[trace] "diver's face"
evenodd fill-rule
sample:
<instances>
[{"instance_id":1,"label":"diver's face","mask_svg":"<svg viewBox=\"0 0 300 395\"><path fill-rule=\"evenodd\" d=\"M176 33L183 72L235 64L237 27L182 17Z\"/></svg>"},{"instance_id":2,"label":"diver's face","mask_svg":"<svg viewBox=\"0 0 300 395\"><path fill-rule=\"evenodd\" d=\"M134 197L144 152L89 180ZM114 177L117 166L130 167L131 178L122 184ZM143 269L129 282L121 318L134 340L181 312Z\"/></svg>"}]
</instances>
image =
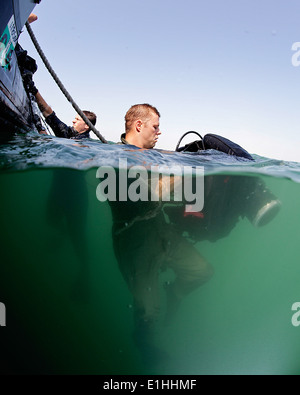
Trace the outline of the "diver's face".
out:
<instances>
[{"instance_id":1,"label":"diver's face","mask_svg":"<svg viewBox=\"0 0 300 395\"><path fill-rule=\"evenodd\" d=\"M160 120L158 115L154 113L150 113L150 117L147 121L142 123L141 128L141 134L143 142L143 147L141 148L153 148L156 144L161 133L159 128L160 124Z\"/></svg>"},{"instance_id":2,"label":"diver's face","mask_svg":"<svg viewBox=\"0 0 300 395\"><path fill-rule=\"evenodd\" d=\"M74 120L72 122L73 124L73 128L79 133L83 133L89 129L88 125L87 125L79 115L76 115Z\"/></svg>"}]
</instances>

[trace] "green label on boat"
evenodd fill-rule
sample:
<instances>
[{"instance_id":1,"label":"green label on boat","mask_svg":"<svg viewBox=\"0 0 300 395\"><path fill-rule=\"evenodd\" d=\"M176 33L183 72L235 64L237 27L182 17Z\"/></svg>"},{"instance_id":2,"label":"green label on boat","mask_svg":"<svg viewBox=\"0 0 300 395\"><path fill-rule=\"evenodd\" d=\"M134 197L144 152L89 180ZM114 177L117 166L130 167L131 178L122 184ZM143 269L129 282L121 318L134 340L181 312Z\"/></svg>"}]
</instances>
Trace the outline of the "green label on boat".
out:
<instances>
[{"instance_id":1,"label":"green label on boat","mask_svg":"<svg viewBox=\"0 0 300 395\"><path fill-rule=\"evenodd\" d=\"M18 36L17 33L14 16L12 16L2 35L1 34L0 43L0 63L1 67L7 68L9 66L14 49L17 43Z\"/></svg>"}]
</instances>

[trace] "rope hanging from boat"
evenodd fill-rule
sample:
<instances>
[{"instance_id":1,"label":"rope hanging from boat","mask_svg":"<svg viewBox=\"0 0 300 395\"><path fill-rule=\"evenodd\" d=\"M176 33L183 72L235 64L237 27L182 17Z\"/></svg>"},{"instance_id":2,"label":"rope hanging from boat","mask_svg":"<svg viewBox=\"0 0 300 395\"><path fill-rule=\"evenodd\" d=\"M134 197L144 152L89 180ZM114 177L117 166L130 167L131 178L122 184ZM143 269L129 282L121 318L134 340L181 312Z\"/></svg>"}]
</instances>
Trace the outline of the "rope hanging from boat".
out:
<instances>
[{"instance_id":1,"label":"rope hanging from boat","mask_svg":"<svg viewBox=\"0 0 300 395\"><path fill-rule=\"evenodd\" d=\"M25 23L26 27L32 41L37 51L49 72L59 87L62 92L70 103L71 103L73 107L80 116L101 141L103 143L108 143L105 139L90 121L74 101L60 80L48 61L37 40L28 22Z\"/></svg>"}]
</instances>

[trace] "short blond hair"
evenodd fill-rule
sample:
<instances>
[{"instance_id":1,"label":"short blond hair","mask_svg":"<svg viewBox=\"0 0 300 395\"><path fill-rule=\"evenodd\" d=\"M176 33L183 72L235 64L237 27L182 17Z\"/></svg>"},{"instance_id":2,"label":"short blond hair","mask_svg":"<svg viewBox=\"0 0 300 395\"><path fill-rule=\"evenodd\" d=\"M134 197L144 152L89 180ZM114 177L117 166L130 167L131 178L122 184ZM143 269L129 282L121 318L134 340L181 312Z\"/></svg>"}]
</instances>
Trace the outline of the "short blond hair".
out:
<instances>
[{"instance_id":1,"label":"short blond hair","mask_svg":"<svg viewBox=\"0 0 300 395\"><path fill-rule=\"evenodd\" d=\"M154 113L160 117L160 114L158 110L153 106L149 104L145 103L143 104L137 104L132 106L127 112L125 116L125 129L126 133L130 130L132 126L135 121L140 119L144 122L147 122L150 118L150 114Z\"/></svg>"}]
</instances>

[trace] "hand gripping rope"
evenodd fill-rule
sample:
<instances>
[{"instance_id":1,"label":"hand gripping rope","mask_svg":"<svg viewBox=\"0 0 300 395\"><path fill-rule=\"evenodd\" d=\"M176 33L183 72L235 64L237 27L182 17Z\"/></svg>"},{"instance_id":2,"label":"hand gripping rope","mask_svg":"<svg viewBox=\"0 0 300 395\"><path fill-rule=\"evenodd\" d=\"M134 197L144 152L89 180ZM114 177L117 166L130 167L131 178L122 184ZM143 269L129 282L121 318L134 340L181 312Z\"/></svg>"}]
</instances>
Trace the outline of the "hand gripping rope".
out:
<instances>
[{"instance_id":1,"label":"hand gripping rope","mask_svg":"<svg viewBox=\"0 0 300 395\"><path fill-rule=\"evenodd\" d=\"M80 116L101 141L103 143L108 143L105 139L90 121L74 101L54 71L49 63L38 42L28 22L25 23L28 32L35 47L43 62L51 75L59 87L62 92L70 103L71 103L73 107Z\"/></svg>"}]
</instances>

